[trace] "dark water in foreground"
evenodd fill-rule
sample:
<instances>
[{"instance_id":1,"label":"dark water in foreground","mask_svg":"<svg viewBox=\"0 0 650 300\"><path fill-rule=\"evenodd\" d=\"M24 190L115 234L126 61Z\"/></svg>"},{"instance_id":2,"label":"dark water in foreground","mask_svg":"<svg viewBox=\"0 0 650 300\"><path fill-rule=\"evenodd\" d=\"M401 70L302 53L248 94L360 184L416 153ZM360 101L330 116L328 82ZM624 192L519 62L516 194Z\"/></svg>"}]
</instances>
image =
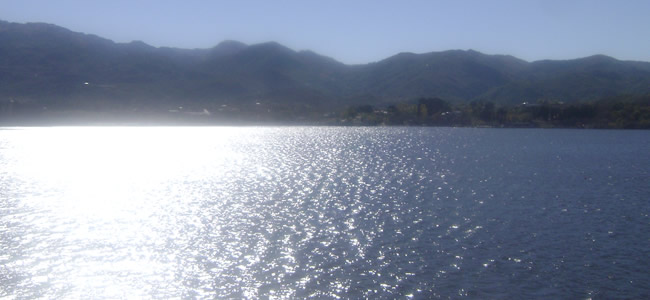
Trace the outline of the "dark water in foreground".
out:
<instances>
[{"instance_id":1,"label":"dark water in foreground","mask_svg":"<svg viewBox=\"0 0 650 300\"><path fill-rule=\"evenodd\" d=\"M650 298L650 131L629 131L418 128L213 128L37 128L0 130L0 297L16 298L256 298L261 297L298 298L504 298L571 299Z\"/></svg>"}]
</instances>

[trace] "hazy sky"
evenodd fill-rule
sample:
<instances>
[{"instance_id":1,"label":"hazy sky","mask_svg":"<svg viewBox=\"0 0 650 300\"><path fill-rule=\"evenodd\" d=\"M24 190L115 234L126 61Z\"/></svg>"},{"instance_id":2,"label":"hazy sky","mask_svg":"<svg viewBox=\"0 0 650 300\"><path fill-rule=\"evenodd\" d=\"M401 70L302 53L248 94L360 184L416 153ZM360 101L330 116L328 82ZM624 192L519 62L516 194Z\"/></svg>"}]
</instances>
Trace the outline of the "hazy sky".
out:
<instances>
[{"instance_id":1,"label":"hazy sky","mask_svg":"<svg viewBox=\"0 0 650 300\"><path fill-rule=\"evenodd\" d=\"M209 48L226 39L238 40L249 44L274 40L296 50L309 49L347 63L365 63L379 60L400 52L420 53L453 49L472 49L489 54L510 54L526 60L577 58L595 54L606 54L620 59L650 61L650 0L510 0L389 1L377 0L318 1L312 0L207 1L189 0L113 0L109 1L77 0L0 0L0 19L13 22L48 22L76 31L95 34L119 42L141 40L151 45L187 48Z\"/></svg>"}]
</instances>

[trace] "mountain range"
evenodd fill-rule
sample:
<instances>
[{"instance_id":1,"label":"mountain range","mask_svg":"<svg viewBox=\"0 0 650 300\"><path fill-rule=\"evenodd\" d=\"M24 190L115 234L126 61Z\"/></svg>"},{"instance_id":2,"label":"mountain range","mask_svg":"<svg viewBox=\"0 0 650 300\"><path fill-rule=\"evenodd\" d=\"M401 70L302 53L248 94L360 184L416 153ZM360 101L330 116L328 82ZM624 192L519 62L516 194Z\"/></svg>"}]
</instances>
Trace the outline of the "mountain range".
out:
<instances>
[{"instance_id":1,"label":"mountain range","mask_svg":"<svg viewBox=\"0 0 650 300\"><path fill-rule=\"evenodd\" d=\"M23 24L0 21L0 103L12 102L41 107L84 110L153 108L166 110L181 107L197 110L230 106L265 105L303 109L331 109L360 104L383 105L412 101L420 97L437 97L453 102L489 101L504 105L543 100L560 101L568 103L589 101L622 94L650 94L650 62L623 61L603 55L567 60L545 60L529 62L507 55L488 55L472 50L454 50L421 54L401 53L377 62L357 65L347 65L311 51L295 51L275 42L248 45L235 41L225 41L210 49L183 49L151 46L139 41L119 43L93 35L75 32L55 25L40 23Z\"/></svg>"}]
</instances>

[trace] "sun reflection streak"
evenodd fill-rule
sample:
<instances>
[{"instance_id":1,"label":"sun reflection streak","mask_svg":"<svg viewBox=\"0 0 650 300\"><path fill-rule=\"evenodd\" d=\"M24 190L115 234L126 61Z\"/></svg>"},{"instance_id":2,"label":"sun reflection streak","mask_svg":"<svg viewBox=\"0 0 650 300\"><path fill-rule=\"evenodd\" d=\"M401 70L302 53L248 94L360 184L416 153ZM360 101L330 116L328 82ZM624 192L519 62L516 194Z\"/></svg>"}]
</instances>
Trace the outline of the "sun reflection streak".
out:
<instances>
[{"instance_id":1,"label":"sun reflection streak","mask_svg":"<svg viewBox=\"0 0 650 300\"><path fill-rule=\"evenodd\" d=\"M183 189L184 183L204 180L207 172L214 181L225 163L231 164L243 158L232 147L240 128L188 128L162 127L143 128L80 127L66 128L62 127L23 130L17 137L14 147L3 152L13 164L10 168L16 177L30 183L33 191L25 191L25 204L43 211L43 220L34 222L38 232L57 231L58 243L67 245L62 253L57 253L59 268L66 277L50 283L62 290L71 285L80 298L97 293L105 297L152 296L142 289L146 282L168 282L168 286L178 285L171 290L180 290L184 283L175 281L174 265L178 263L178 257L170 257L165 249L169 240L183 240L180 236L167 236L183 232L171 227L191 224L195 214L182 212L189 206L183 202L191 201L190 193ZM39 268L33 270L33 281L47 276L38 276ZM58 226L50 229L52 218L56 218ZM39 253L43 258L52 256L46 253ZM171 215L177 220L168 220Z\"/></svg>"},{"instance_id":2,"label":"sun reflection streak","mask_svg":"<svg viewBox=\"0 0 650 300\"><path fill-rule=\"evenodd\" d=\"M40 184L63 190L65 195L60 199L80 211L86 212L91 211L112 216L122 207L131 206L144 193L173 178L198 178L207 170L212 170L219 161L218 157L236 159L236 155L224 147L219 147L219 142L233 134L227 130L219 130L220 136L208 135L205 130L183 130L183 128L127 128L85 127L83 128L47 128L30 132L22 141L21 147L17 150L30 160L19 160L23 165L17 167L26 177L34 179Z\"/></svg>"}]
</instances>

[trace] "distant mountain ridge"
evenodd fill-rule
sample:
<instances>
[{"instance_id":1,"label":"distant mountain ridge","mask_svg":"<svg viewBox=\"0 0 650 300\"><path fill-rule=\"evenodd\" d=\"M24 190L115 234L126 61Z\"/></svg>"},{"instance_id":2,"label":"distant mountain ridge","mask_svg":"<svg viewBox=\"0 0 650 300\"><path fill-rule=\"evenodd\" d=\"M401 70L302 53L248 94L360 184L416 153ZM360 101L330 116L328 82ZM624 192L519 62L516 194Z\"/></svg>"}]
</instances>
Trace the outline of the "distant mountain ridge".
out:
<instances>
[{"instance_id":1,"label":"distant mountain ridge","mask_svg":"<svg viewBox=\"0 0 650 300\"><path fill-rule=\"evenodd\" d=\"M529 62L507 55L488 55L475 51L454 50L421 54L401 53L377 62L360 65L347 65L311 51L295 51L275 42L248 45L235 41L225 41L210 49L183 49L151 46L142 42L118 43L93 35L74 32L58 26L40 23L19 24L0 21L0 103L8 101L33 104L37 106L88 109L120 108L133 109L156 107L166 109L182 106L201 108L268 103L278 106L313 108L328 108L362 104L381 105L413 100L419 97L439 97L452 102L491 101L500 104L510 104L543 100L570 102L587 101L622 94L650 94L650 62L622 61L602 55L570 60L546 60Z\"/></svg>"}]
</instances>

